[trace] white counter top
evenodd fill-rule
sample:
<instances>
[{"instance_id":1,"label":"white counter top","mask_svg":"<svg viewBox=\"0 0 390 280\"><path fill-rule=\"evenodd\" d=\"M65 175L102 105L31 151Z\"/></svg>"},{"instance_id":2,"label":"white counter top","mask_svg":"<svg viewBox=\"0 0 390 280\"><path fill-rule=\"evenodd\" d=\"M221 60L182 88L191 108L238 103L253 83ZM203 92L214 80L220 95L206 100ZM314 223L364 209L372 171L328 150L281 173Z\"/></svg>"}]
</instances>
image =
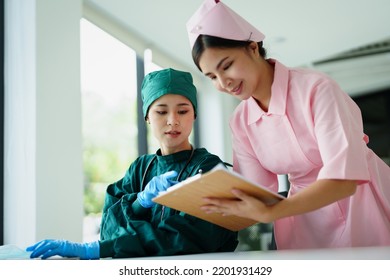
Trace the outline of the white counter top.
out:
<instances>
[{"instance_id":1,"label":"white counter top","mask_svg":"<svg viewBox=\"0 0 390 280\"><path fill-rule=\"evenodd\" d=\"M259 260L390 260L390 247L363 247L361 248L347 248L327 249L305 250L289 250L267 251L243 251L239 252L217 253L198 254L174 256L156 257L132 258L133 259L153 259L176 260L254 260L258 259Z\"/></svg>"}]
</instances>

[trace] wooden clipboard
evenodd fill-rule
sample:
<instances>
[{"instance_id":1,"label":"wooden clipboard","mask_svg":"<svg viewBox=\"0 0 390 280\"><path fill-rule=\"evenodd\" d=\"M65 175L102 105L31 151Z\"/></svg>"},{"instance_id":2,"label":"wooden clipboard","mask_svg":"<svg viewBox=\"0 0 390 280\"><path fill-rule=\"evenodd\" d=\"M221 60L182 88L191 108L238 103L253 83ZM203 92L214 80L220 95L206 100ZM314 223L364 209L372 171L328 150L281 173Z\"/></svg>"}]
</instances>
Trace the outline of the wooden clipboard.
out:
<instances>
[{"instance_id":1,"label":"wooden clipboard","mask_svg":"<svg viewBox=\"0 0 390 280\"><path fill-rule=\"evenodd\" d=\"M223 164L220 164L208 172L203 174L198 174L183 181L173 186L166 191L161 193L153 199L154 202L186 213L197 217L233 231L238 231L254 224L258 223L257 221L232 215L228 216L223 216L217 213L208 214L199 208L205 204L202 198L207 197L234 198L234 196L231 192L231 188L236 188L258 198L268 205L274 204L284 199L284 197L267 189L253 183L247 180L239 174L233 171L226 169Z\"/></svg>"}]
</instances>

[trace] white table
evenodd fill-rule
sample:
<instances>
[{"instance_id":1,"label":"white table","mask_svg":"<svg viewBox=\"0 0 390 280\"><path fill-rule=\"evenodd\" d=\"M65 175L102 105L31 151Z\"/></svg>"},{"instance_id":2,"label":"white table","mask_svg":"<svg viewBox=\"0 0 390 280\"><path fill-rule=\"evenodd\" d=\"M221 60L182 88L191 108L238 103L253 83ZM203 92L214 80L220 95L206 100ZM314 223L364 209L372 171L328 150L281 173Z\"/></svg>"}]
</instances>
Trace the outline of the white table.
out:
<instances>
[{"instance_id":1,"label":"white table","mask_svg":"<svg viewBox=\"0 0 390 280\"><path fill-rule=\"evenodd\" d=\"M390 260L390 247L364 247L360 248L347 248L327 249L305 250L289 250L267 251L246 251L222 253L214 253L198 254L174 256L155 257L133 258L131 259L150 259L173 260L250 260L328 260Z\"/></svg>"}]
</instances>

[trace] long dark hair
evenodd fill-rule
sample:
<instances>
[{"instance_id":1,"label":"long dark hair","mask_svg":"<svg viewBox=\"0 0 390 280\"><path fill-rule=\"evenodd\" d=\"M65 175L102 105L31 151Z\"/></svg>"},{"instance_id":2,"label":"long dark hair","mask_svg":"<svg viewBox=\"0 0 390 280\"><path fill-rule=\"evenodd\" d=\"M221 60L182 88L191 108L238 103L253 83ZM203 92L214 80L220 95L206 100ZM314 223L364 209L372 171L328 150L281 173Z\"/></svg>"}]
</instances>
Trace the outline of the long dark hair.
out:
<instances>
[{"instance_id":1,"label":"long dark hair","mask_svg":"<svg viewBox=\"0 0 390 280\"><path fill-rule=\"evenodd\" d=\"M195 64L201 72L199 64L200 57L207 48L247 48L252 41L240 41L221 38L208 35L200 35L195 42L192 51L192 57ZM266 51L263 45L263 41L257 42L259 49L259 53L264 59L266 56Z\"/></svg>"}]
</instances>

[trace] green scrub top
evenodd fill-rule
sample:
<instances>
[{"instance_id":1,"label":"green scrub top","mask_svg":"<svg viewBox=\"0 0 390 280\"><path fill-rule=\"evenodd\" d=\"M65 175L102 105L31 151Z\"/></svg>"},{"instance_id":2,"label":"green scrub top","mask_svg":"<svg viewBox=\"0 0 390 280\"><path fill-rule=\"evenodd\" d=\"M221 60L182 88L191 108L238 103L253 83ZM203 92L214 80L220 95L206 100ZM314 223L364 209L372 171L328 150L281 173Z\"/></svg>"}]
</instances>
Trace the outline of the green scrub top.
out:
<instances>
[{"instance_id":1,"label":"green scrub top","mask_svg":"<svg viewBox=\"0 0 390 280\"><path fill-rule=\"evenodd\" d=\"M150 208L144 208L137 202L137 195L152 178L174 169L179 173L183 170L180 181L197 174L201 170L205 173L222 161L218 156L211 154L204 148L194 149L193 158L188 162L192 151L183 151L170 155L162 156L159 151L155 154L144 155L136 159L131 165L122 179L108 186L103 211L100 236L100 258L111 257L116 258L177 255L216 252L225 252L234 251L238 244L237 233L179 211L157 204ZM140 183L146 171L143 188ZM150 166L146 172L147 165L155 158Z\"/></svg>"}]
</instances>

